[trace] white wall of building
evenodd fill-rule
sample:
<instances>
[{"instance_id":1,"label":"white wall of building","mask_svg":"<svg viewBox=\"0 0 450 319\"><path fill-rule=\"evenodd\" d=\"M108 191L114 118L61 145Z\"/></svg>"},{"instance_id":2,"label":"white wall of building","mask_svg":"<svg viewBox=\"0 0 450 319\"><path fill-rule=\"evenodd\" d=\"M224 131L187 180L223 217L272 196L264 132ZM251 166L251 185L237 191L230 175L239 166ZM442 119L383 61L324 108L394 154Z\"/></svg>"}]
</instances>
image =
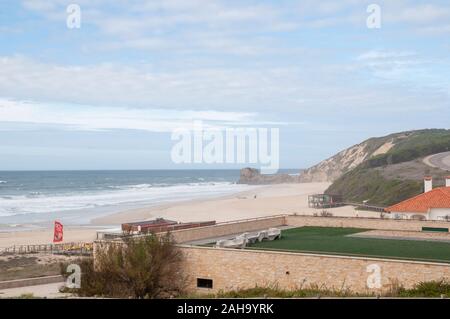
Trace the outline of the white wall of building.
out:
<instances>
[{"instance_id":1,"label":"white wall of building","mask_svg":"<svg viewBox=\"0 0 450 319\"><path fill-rule=\"evenodd\" d=\"M449 216L450 219L450 208L431 208L429 214L429 219L436 220L441 220L445 218L447 216Z\"/></svg>"},{"instance_id":2,"label":"white wall of building","mask_svg":"<svg viewBox=\"0 0 450 319\"><path fill-rule=\"evenodd\" d=\"M414 215L424 215L428 220L428 218L427 214L423 214L414 212L391 212L390 217L393 219L412 219L410 218Z\"/></svg>"},{"instance_id":3,"label":"white wall of building","mask_svg":"<svg viewBox=\"0 0 450 319\"><path fill-rule=\"evenodd\" d=\"M430 210L428 213L406 212L391 212L390 214L390 218L395 219L410 219L415 215L423 215L428 220L443 220L448 215L450 219L450 208L435 208Z\"/></svg>"},{"instance_id":4,"label":"white wall of building","mask_svg":"<svg viewBox=\"0 0 450 319\"><path fill-rule=\"evenodd\" d=\"M424 193L426 193L432 190L433 190L433 182L432 178L426 178L424 181Z\"/></svg>"}]
</instances>

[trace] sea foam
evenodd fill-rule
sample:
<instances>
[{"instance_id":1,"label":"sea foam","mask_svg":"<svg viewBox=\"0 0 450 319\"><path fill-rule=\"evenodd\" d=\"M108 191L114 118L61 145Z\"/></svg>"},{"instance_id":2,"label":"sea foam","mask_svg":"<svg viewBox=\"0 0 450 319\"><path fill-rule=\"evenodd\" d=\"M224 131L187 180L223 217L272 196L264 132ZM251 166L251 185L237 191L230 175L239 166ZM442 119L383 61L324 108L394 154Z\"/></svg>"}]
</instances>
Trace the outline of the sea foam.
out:
<instances>
[{"instance_id":1,"label":"sea foam","mask_svg":"<svg viewBox=\"0 0 450 319\"><path fill-rule=\"evenodd\" d=\"M0 217L11 216L32 213L56 213L73 210L87 209L99 207L136 203L149 204L157 204L205 197L226 195L246 190L250 188L248 185L241 185L228 182L205 182L201 183L190 183L174 185L169 185L161 183L159 185L151 184L143 184L112 186L107 190L83 192L76 192L65 194L51 195L35 193L26 195L21 195L4 197L0 202Z\"/></svg>"}]
</instances>

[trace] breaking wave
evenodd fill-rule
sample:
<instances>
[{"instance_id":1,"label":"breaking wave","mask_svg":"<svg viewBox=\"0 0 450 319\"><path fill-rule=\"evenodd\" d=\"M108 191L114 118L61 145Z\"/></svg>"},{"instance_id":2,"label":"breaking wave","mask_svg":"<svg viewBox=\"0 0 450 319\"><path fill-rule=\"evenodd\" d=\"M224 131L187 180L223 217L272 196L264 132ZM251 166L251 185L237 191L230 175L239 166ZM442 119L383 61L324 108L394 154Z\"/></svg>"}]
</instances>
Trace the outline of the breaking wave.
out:
<instances>
[{"instance_id":1,"label":"breaking wave","mask_svg":"<svg viewBox=\"0 0 450 319\"><path fill-rule=\"evenodd\" d=\"M32 213L57 213L65 211L94 208L104 206L138 203L149 204L155 204L213 196L218 196L230 194L250 189L248 185L241 185L228 182L204 182L202 183L191 183L172 185L162 183L156 184L140 184L132 185L110 186L105 190L59 194L52 195L35 192L24 195L4 196L0 201L0 217L11 216Z\"/></svg>"}]
</instances>

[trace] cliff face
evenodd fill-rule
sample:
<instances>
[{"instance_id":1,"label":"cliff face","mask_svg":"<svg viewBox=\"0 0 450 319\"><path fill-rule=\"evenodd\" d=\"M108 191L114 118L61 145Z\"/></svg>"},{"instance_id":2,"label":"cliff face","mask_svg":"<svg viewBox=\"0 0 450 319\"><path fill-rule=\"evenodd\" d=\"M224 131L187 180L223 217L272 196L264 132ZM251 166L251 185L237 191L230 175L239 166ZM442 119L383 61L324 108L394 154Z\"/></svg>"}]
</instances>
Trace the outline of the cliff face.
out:
<instances>
[{"instance_id":1,"label":"cliff face","mask_svg":"<svg viewBox=\"0 0 450 319\"><path fill-rule=\"evenodd\" d=\"M366 186L381 190L385 188L384 183L396 176L401 180L413 181L411 188L416 192L420 183L416 183L418 179L409 175L411 170L421 175L427 172L427 168L406 165L394 165L396 164L409 162L420 159L431 154L450 151L450 130L440 129L429 129L397 133L382 137L371 138L361 143L344 150L312 167L300 172L300 176L292 176L287 174L263 175L256 169L246 168L241 170L240 178L238 183L245 184L269 184L315 182L334 182L328 191L343 194L352 194L351 186L355 188L355 197L348 197L355 200L362 198L366 201L369 197L363 198L366 194L359 195L357 191L363 177L358 175L363 171L368 174L370 169L370 176L373 181L377 177L381 186L377 188L375 183ZM385 172L390 172L387 177Z\"/></svg>"},{"instance_id":2,"label":"cliff face","mask_svg":"<svg viewBox=\"0 0 450 319\"><path fill-rule=\"evenodd\" d=\"M350 165L334 166L342 169L342 173L324 193L341 195L346 201L355 202L365 202L379 206L388 206L419 194L423 192L423 177L428 175L433 177L436 181L435 186L443 185L443 181L448 174L445 170L430 166L424 160L427 156L450 151L450 130L438 130L424 130L400 133L391 135L385 138L373 139L363 142L365 159L356 167L349 169ZM347 153L347 159L353 159Z\"/></svg>"},{"instance_id":3,"label":"cliff face","mask_svg":"<svg viewBox=\"0 0 450 319\"><path fill-rule=\"evenodd\" d=\"M299 179L302 182L331 182L337 179L344 173L350 170L363 162L370 154L365 150L366 146L364 142L363 144L356 145L341 152L330 158L329 158L306 170L300 174Z\"/></svg>"},{"instance_id":4,"label":"cliff face","mask_svg":"<svg viewBox=\"0 0 450 319\"><path fill-rule=\"evenodd\" d=\"M300 174L299 179L300 182L332 182L370 158L388 153L389 151L404 139L408 138L413 132L405 132L388 135L384 137L372 138L346 149L327 159L307 169Z\"/></svg>"},{"instance_id":5,"label":"cliff face","mask_svg":"<svg viewBox=\"0 0 450 319\"><path fill-rule=\"evenodd\" d=\"M294 183L298 183L298 176L293 176L286 174L265 175L261 174L259 170L251 168L245 168L241 169L238 184L249 184L256 185L271 184Z\"/></svg>"}]
</instances>

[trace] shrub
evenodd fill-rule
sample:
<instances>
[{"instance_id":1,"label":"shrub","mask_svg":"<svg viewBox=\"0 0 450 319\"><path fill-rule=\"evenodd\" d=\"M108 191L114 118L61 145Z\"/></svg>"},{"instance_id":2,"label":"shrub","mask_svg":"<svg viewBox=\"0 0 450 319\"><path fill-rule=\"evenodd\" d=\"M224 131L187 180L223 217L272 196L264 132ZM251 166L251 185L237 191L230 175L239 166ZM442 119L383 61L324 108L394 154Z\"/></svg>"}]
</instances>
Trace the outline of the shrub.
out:
<instances>
[{"instance_id":1,"label":"shrub","mask_svg":"<svg viewBox=\"0 0 450 319\"><path fill-rule=\"evenodd\" d=\"M289 290L281 289L275 284L264 286L256 286L252 288L243 289L239 289L231 291L220 291L217 293L205 295L195 295L182 296L185 298L239 298L300 298L323 297L335 297L339 298L352 297L400 297L409 298L414 297L435 298L439 298L443 296L450 297L450 283L444 280L425 282L420 283L410 289L406 289L396 280L391 280L389 290L381 294L373 292L358 293L344 287L344 282L340 289L326 287L317 285L302 286Z\"/></svg>"},{"instance_id":2,"label":"shrub","mask_svg":"<svg viewBox=\"0 0 450 319\"><path fill-rule=\"evenodd\" d=\"M332 217L333 215L332 213L326 210L322 210L320 214L321 217Z\"/></svg>"},{"instance_id":3,"label":"shrub","mask_svg":"<svg viewBox=\"0 0 450 319\"><path fill-rule=\"evenodd\" d=\"M398 296L403 297L441 297L442 295L446 296L450 296L450 283L443 279L442 280L436 281L422 282L418 284L412 289L407 289L401 288L398 292Z\"/></svg>"},{"instance_id":4,"label":"shrub","mask_svg":"<svg viewBox=\"0 0 450 319\"><path fill-rule=\"evenodd\" d=\"M218 293L205 295L191 295L187 297L199 298L197 297L208 298L303 298L326 297L338 297L343 298L348 297L369 296L373 296L373 294L358 294L344 288L340 289L331 289L324 286L311 285L306 287L301 287L290 290L281 289L276 285L270 285L266 286L256 286L252 288L234 290L232 291L219 291Z\"/></svg>"},{"instance_id":5,"label":"shrub","mask_svg":"<svg viewBox=\"0 0 450 319\"><path fill-rule=\"evenodd\" d=\"M342 195L346 201L355 202L361 202L368 200L366 203L370 205L387 206L394 204L421 193L423 184L423 181L410 180L388 179L384 178L380 171L372 169L363 169L358 167L343 175L334 182L324 193Z\"/></svg>"},{"instance_id":6,"label":"shrub","mask_svg":"<svg viewBox=\"0 0 450 319\"><path fill-rule=\"evenodd\" d=\"M164 298L176 296L184 290L185 284L185 277L181 271L182 253L175 245L169 234L160 238L154 235L135 238L125 238L122 243L110 243L96 253L95 266L93 259L84 259L80 263L82 273L81 280L81 288L72 291L81 296L95 296L129 298Z\"/></svg>"}]
</instances>

